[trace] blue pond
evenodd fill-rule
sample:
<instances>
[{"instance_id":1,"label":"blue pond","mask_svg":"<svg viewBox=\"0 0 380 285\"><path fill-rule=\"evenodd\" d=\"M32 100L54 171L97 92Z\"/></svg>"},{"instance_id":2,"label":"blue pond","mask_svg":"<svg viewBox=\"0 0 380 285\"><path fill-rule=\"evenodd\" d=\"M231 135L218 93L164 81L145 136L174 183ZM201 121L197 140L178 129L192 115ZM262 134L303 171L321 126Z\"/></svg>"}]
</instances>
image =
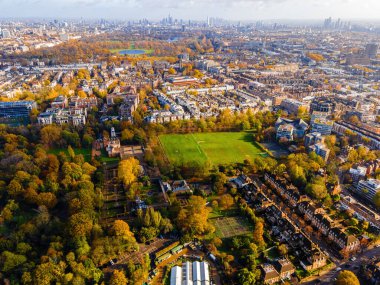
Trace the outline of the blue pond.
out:
<instances>
[{"instance_id":1,"label":"blue pond","mask_svg":"<svg viewBox=\"0 0 380 285\"><path fill-rule=\"evenodd\" d=\"M127 50L123 50L119 51L119 54L124 55L138 55L145 54L145 51L143 50L134 49L131 49Z\"/></svg>"}]
</instances>

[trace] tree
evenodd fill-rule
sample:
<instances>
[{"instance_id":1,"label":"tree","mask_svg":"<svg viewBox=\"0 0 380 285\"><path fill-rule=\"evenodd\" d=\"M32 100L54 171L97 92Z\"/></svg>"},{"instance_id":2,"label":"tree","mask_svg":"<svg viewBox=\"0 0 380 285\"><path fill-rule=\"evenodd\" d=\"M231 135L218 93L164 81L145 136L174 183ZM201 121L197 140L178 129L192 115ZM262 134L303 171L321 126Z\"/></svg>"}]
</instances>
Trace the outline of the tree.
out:
<instances>
[{"instance_id":1,"label":"tree","mask_svg":"<svg viewBox=\"0 0 380 285\"><path fill-rule=\"evenodd\" d=\"M123 272L118 270L114 270L110 279L110 285L124 285L128 284L128 280Z\"/></svg>"},{"instance_id":2,"label":"tree","mask_svg":"<svg viewBox=\"0 0 380 285\"><path fill-rule=\"evenodd\" d=\"M71 146L70 144L67 149L69 156L72 160L75 158L75 153L72 147Z\"/></svg>"},{"instance_id":3,"label":"tree","mask_svg":"<svg viewBox=\"0 0 380 285\"><path fill-rule=\"evenodd\" d=\"M144 242L152 240L157 236L159 232L157 228L151 227L144 227L140 230L139 235L139 240L140 238L141 242Z\"/></svg>"},{"instance_id":4,"label":"tree","mask_svg":"<svg viewBox=\"0 0 380 285\"><path fill-rule=\"evenodd\" d=\"M1 257L0 261L2 265L2 271L6 273L14 269L15 268L19 267L24 263L28 260L27 259L24 255L16 254L13 253L9 251L5 251L1 254L0 258Z\"/></svg>"},{"instance_id":5,"label":"tree","mask_svg":"<svg viewBox=\"0 0 380 285\"><path fill-rule=\"evenodd\" d=\"M94 139L91 135L87 134L84 134L82 139L82 143L84 147L91 147L92 143L93 143Z\"/></svg>"},{"instance_id":6,"label":"tree","mask_svg":"<svg viewBox=\"0 0 380 285\"><path fill-rule=\"evenodd\" d=\"M36 203L40 206L43 205L50 209L55 207L55 206L57 203L57 199L55 195L53 193L49 192L45 192L38 194L38 195Z\"/></svg>"},{"instance_id":7,"label":"tree","mask_svg":"<svg viewBox=\"0 0 380 285\"><path fill-rule=\"evenodd\" d=\"M139 166L139 162L136 158L131 157L130 158L123 160L119 163L118 170L118 175L119 179L121 179L126 187L129 187L132 183L136 181L140 170Z\"/></svg>"},{"instance_id":8,"label":"tree","mask_svg":"<svg viewBox=\"0 0 380 285\"><path fill-rule=\"evenodd\" d=\"M220 247L222 244L222 240L220 238L216 237L214 237L211 242L212 242L212 245L213 243L216 247Z\"/></svg>"},{"instance_id":9,"label":"tree","mask_svg":"<svg viewBox=\"0 0 380 285\"><path fill-rule=\"evenodd\" d=\"M264 229L264 225L262 221L258 219L256 222L255 227L253 233L253 237L254 241L259 247L263 247L265 244L264 237L263 239Z\"/></svg>"},{"instance_id":10,"label":"tree","mask_svg":"<svg viewBox=\"0 0 380 285\"><path fill-rule=\"evenodd\" d=\"M275 175L279 175L279 176L283 175L286 170L287 169L285 164L280 164L273 170L275 171L273 171Z\"/></svg>"},{"instance_id":11,"label":"tree","mask_svg":"<svg viewBox=\"0 0 380 285\"><path fill-rule=\"evenodd\" d=\"M62 137L62 131L60 127L52 125L48 125L48 126L43 127L40 134L41 136L41 142L46 145L50 146L59 144L60 141Z\"/></svg>"},{"instance_id":12,"label":"tree","mask_svg":"<svg viewBox=\"0 0 380 285\"><path fill-rule=\"evenodd\" d=\"M324 142L325 140L325 143L330 150L332 150L334 147L336 143L336 136L334 135L328 135L330 136L326 136Z\"/></svg>"},{"instance_id":13,"label":"tree","mask_svg":"<svg viewBox=\"0 0 380 285\"><path fill-rule=\"evenodd\" d=\"M161 232L163 232L165 234L172 231L173 230L173 226L170 220L171 219L165 218L161 220L161 224L160 226Z\"/></svg>"},{"instance_id":14,"label":"tree","mask_svg":"<svg viewBox=\"0 0 380 285\"><path fill-rule=\"evenodd\" d=\"M23 193L24 191L23 187L22 186L17 180L13 179L9 184L7 187L8 194L12 197L15 197Z\"/></svg>"},{"instance_id":15,"label":"tree","mask_svg":"<svg viewBox=\"0 0 380 285\"><path fill-rule=\"evenodd\" d=\"M188 204L186 208L182 208L179 213L177 218L177 222L179 227L184 233L188 233L192 235L199 235L211 230L212 226L207 223L208 215L210 210L206 206L206 200L199 196L194 195L188 200Z\"/></svg>"},{"instance_id":16,"label":"tree","mask_svg":"<svg viewBox=\"0 0 380 285\"><path fill-rule=\"evenodd\" d=\"M307 56L311 59L317 62L323 61L325 60L324 56L318 53L313 53L309 52L308 54L307 52Z\"/></svg>"},{"instance_id":17,"label":"tree","mask_svg":"<svg viewBox=\"0 0 380 285\"><path fill-rule=\"evenodd\" d=\"M214 210L218 210L219 206L219 204L217 200L213 200L211 204L212 205L212 209Z\"/></svg>"},{"instance_id":18,"label":"tree","mask_svg":"<svg viewBox=\"0 0 380 285\"><path fill-rule=\"evenodd\" d=\"M128 142L132 141L134 137L134 133L133 131L128 129L124 129L121 134L121 140L124 142Z\"/></svg>"},{"instance_id":19,"label":"tree","mask_svg":"<svg viewBox=\"0 0 380 285\"><path fill-rule=\"evenodd\" d=\"M360 123L360 121L358 117L359 116L353 115L349 117L349 122L356 125Z\"/></svg>"},{"instance_id":20,"label":"tree","mask_svg":"<svg viewBox=\"0 0 380 285\"><path fill-rule=\"evenodd\" d=\"M305 231L309 233L310 235L313 231L313 228L309 225L305 227Z\"/></svg>"},{"instance_id":21,"label":"tree","mask_svg":"<svg viewBox=\"0 0 380 285\"><path fill-rule=\"evenodd\" d=\"M234 201L233 197L229 194L224 194L226 195L221 196L219 204L221 208L225 210L225 209L229 209L230 208L234 205Z\"/></svg>"},{"instance_id":22,"label":"tree","mask_svg":"<svg viewBox=\"0 0 380 285\"><path fill-rule=\"evenodd\" d=\"M87 215L83 213L79 213L72 215L69 219L69 230L70 234L74 237L84 237L88 235L91 231L93 226L93 222L91 218Z\"/></svg>"},{"instance_id":23,"label":"tree","mask_svg":"<svg viewBox=\"0 0 380 285\"><path fill-rule=\"evenodd\" d=\"M224 191L224 186L227 182L228 181L227 177L224 173L220 172L217 173L217 174L212 177L214 187L214 191L218 192L219 193L223 193Z\"/></svg>"},{"instance_id":24,"label":"tree","mask_svg":"<svg viewBox=\"0 0 380 285\"><path fill-rule=\"evenodd\" d=\"M65 269L67 266L65 262L61 261L56 263L52 261L48 261L50 262L43 263L37 266L34 274L35 276L35 282L36 284L47 285L55 283L59 283L57 282L53 282L59 280L64 277Z\"/></svg>"},{"instance_id":25,"label":"tree","mask_svg":"<svg viewBox=\"0 0 380 285\"><path fill-rule=\"evenodd\" d=\"M377 192L374 197L373 200L374 203L376 207L380 209L380 192Z\"/></svg>"},{"instance_id":26,"label":"tree","mask_svg":"<svg viewBox=\"0 0 380 285\"><path fill-rule=\"evenodd\" d=\"M322 177L318 176L319 177L315 177L312 181L312 183L307 184L305 191L312 196L317 199L321 200L325 198L328 194L324 179Z\"/></svg>"},{"instance_id":27,"label":"tree","mask_svg":"<svg viewBox=\"0 0 380 285\"><path fill-rule=\"evenodd\" d=\"M199 79L200 79L205 75L198 70L196 68L194 71L194 77L198 78Z\"/></svg>"},{"instance_id":28,"label":"tree","mask_svg":"<svg viewBox=\"0 0 380 285\"><path fill-rule=\"evenodd\" d=\"M93 166L87 162L85 162L84 164L83 162L82 169L83 174L86 174L91 175L96 171L96 167Z\"/></svg>"},{"instance_id":29,"label":"tree","mask_svg":"<svg viewBox=\"0 0 380 285\"><path fill-rule=\"evenodd\" d=\"M130 240L134 241L134 235L130 230L129 225L125 222L121 220L115 220L112 227L113 232L115 236L120 237L124 240Z\"/></svg>"},{"instance_id":30,"label":"tree","mask_svg":"<svg viewBox=\"0 0 380 285\"><path fill-rule=\"evenodd\" d=\"M337 277L337 280L335 281L335 285L360 285L360 283L358 279L354 273L350 271L346 270L342 270Z\"/></svg>"},{"instance_id":31,"label":"tree","mask_svg":"<svg viewBox=\"0 0 380 285\"><path fill-rule=\"evenodd\" d=\"M287 248L286 244L282 244L278 246L278 252L281 253L279 254L283 256L287 255L288 251L288 246Z\"/></svg>"},{"instance_id":32,"label":"tree","mask_svg":"<svg viewBox=\"0 0 380 285\"><path fill-rule=\"evenodd\" d=\"M176 72L174 68L170 67L168 71L168 72L170 75L174 75Z\"/></svg>"},{"instance_id":33,"label":"tree","mask_svg":"<svg viewBox=\"0 0 380 285\"><path fill-rule=\"evenodd\" d=\"M309 113L308 112L308 111L306 107L304 106L300 106L298 109L297 116L298 118L302 118Z\"/></svg>"},{"instance_id":34,"label":"tree","mask_svg":"<svg viewBox=\"0 0 380 285\"><path fill-rule=\"evenodd\" d=\"M239 284L244 285L254 285L256 282L256 277L255 272L251 271L246 268L244 268L239 271L238 276Z\"/></svg>"}]
</instances>

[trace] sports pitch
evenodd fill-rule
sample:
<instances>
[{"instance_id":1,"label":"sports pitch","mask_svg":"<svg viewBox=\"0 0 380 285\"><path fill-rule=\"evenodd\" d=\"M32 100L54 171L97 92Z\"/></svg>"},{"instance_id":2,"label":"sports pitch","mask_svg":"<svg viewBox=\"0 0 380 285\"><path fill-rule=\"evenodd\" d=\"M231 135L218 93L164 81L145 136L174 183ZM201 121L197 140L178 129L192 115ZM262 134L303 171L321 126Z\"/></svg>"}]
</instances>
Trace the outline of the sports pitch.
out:
<instances>
[{"instance_id":1,"label":"sports pitch","mask_svg":"<svg viewBox=\"0 0 380 285\"><path fill-rule=\"evenodd\" d=\"M253 229L253 227L248 221L246 218L238 217L222 217L224 218L220 218L212 219L211 222L215 225L216 229L216 235L221 238L228 238L230 237L237 236L250 233Z\"/></svg>"},{"instance_id":2,"label":"sports pitch","mask_svg":"<svg viewBox=\"0 0 380 285\"><path fill-rule=\"evenodd\" d=\"M253 140L253 134L246 132L220 132L216 133L206 133L184 134L170 134L160 136L160 140L166 154L171 163L178 164L193 162L197 162L202 164L208 161L214 165L226 164L243 162L247 158L253 159L254 157L261 156L267 156L267 153L262 150Z\"/></svg>"}]
</instances>

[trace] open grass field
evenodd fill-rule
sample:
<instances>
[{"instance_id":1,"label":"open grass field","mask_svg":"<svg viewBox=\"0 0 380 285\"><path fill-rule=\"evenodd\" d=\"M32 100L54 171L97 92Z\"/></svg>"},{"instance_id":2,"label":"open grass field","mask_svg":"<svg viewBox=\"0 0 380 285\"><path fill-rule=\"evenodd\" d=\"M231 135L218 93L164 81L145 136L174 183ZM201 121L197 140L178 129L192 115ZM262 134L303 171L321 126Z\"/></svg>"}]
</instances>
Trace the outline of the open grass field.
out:
<instances>
[{"instance_id":1,"label":"open grass field","mask_svg":"<svg viewBox=\"0 0 380 285\"><path fill-rule=\"evenodd\" d=\"M253 140L252 133L246 132L219 132L215 133L176 134L160 135L160 140L166 154L171 163L178 164L192 162L204 163L207 161L214 165L226 164L243 162L247 158L253 158L259 156L268 156Z\"/></svg>"},{"instance_id":2,"label":"open grass field","mask_svg":"<svg viewBox=\"0 0 380 285\"><path fill-rule=\"evenodd\" d=\"M245 217L242 217L237 216L233 217L227 217L211 219L211 221L214 225L216 229L216 235L221 238L230 238L230 237L242 235L247 234L253 231L253 227Z\"/></svg>"}]
</instances>

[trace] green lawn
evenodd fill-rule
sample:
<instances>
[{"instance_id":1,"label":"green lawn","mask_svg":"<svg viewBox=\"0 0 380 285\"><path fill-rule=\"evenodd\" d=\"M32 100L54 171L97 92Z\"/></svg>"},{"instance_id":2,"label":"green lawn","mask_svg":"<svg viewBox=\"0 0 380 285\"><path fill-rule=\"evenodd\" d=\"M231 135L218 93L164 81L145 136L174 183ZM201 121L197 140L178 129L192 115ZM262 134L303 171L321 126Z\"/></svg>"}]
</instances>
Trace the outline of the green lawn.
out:
<instances>
[{"instance_id":1,"label":"green lawn","mask_svg":"<svg viewBox=\"0 0 380 285\"><path fill-rule=\"evenodd\" d=\"M111 164L119 161L121 160L117 157L108 157L108 155L105 149L102 149L101 152L100 160L102 163Z\"/></svg>"},{"instance_id":2,"label":"green lawn","mask_svg":"<svg viewBox=\"0 0 380 285\"><path fill-rule=\"evenodd\" d=\"M242 162L247 158L253 158L261 155L266 156L267 154L254 142L252 133L246 132L220 132L216 133L206 133L184 134L170 134L160 136L160 140L167 156L171 163L178 164L197 161L195 162L204 163L207 161L214 165L226 164Z\"/></svg>"}]
</instances>

